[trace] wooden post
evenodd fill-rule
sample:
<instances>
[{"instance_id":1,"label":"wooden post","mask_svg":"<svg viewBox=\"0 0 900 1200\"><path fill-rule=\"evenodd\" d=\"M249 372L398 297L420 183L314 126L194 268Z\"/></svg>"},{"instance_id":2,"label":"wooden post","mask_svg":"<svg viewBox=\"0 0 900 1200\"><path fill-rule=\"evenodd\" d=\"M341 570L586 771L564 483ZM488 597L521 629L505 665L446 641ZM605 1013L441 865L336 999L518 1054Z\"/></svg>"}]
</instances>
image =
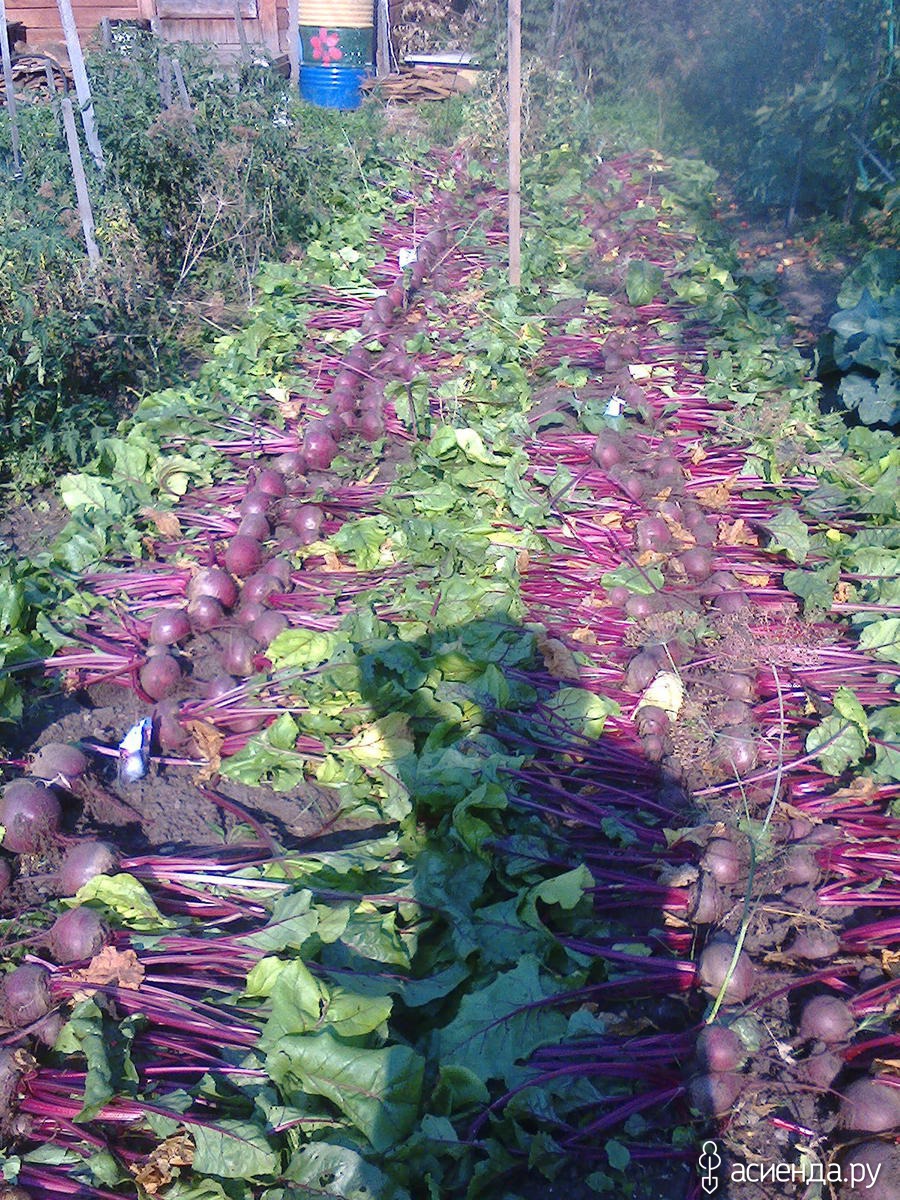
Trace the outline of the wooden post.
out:
<instances>
[{"instance_id":1,"label":"wooden post","mask_svg":"<svg viewBox=\"0 0 900 1200\"><path fill-rule=\"evenodd\" d=\"M76 190L76 196L84 234L89 262L93 268L100 262L100 255L94 236L94 225L90 198L81 155L72 102L68 97L63 97L60 102L64 126Z\"/></svg>"},{"instance_id":2,"label":"wooden post","mask_svg":"<svg viewBox=\"0 0 900 1200\"><path fill-rule=\"evenodd\" d=\"M98 170L102 171L105 165L101 146L97 132L92 99L80 41L70 0L57 0L58 7L65 39L88 148Z\"/></svg>"},{"instance_id":3,"label":"wooden post","mask_svg":"<svg viewBox=\"0 0 900 1200\"><path fill-rule=\"evenodd\" d=\"M509 280L512 287L519 287L521 283L521 0L508 0L508 165L509 184L508 207L509 239Z\"/></svg>"},{"instance_id":4,"label":"wooden post","mask_svg":"<svg viewBox=\"0 0 900 1200\"><path fill-rule=\"evenodd\" d=\"M376 0L375 14L376 62L376 77L381 78L391 73L391 66L390 24L389 13L389 0Z\"/></svg>"},{"instance_id":5,"label":"wooden post","mask_svg":"<svg viewBox=\"0 0 900 1200\"><path fill-rule=\"evenodd\" d=\"M109 17L105 16L101 20L100 25L101 35L101 39L104 49L109 50L112 48L112 31Z\"/></svg>"},{"instance_id":6,"label":"wooden post","mask_svg":"<svg viewBox=\"0 0 900 1200\"><path fill-rule=\"evenodd\" d=\"M246 62L250 62L250 51L242 17L240 5L240 0L233 0L233 9L240 47L240 51L241 59Z\"/></svg>"},{"instance_id":7,"label":"wooden post","mask_svg":"<svg viewBox=\"0 0 900 1200\"><path fill-rule=\"evenodd\" d=\"M288 55L290 67L290 83L295 96L299 86L299 0L288 0L287 10L288 14Z\"/></svg>"},{"instance_id":8,"label":"wooden post","mask_svg":"<svg viewBox=\"0 0 900 1200\"><path fill-rule=\"evenodd\" d=\"M160 53L158 59L158 83L161 105L163 109L167 110L172 107L173 93L172 89L173 79L173 69L171 60L167 54Z\"/></svg>"},{"instance_id":9,"label":"wooden post","mask_svg":"<svg viewBox=\"0 0 900 1200\"><path fill-rule=\"evenodd\" d=\"M5 0L0 0L0 53L2 53L2 65L5 87L5 98L10 128L11 147L13 160L13 172L16 179L22 175L22 168L18 124L14 91L11 56L6 19Z\"/></svg>"},{"instance_id":10,"label":"wooden post","mask_svg":"<svg viewBox=\"0 0 900 1200\"><path fill-rule=\"evenodd\" d=\"M180 60L174 55L171 60L172 69L182 106L188 114L192 114L192 109L190 95L187 88Z\"/></svg>"}]
</instances>

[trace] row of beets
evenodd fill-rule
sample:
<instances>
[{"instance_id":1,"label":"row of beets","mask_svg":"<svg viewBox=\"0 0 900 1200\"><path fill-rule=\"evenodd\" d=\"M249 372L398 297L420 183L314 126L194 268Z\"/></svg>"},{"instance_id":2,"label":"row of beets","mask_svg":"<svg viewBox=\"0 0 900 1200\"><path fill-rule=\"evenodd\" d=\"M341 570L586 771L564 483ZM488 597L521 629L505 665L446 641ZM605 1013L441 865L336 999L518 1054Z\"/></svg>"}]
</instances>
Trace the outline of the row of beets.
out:
<instances>
[{"instance_id":1,"label":"row of beets","mask_svg":"<svg viewBox=\"0 0 900 1200\"><path fill-rule=\"evenodd\" d=\"M292 566L289 555L299 546L309 546L321 536L328 506L305 499L315 490L317 477L325 478L340 449L357 437L367 444L384 434L386 417L393 428L397 419L384 399L386 381L411 382L418 369L405 350L405 335L392 332L410 298L448 248L448 233L438 228L421 240L408 284L401 277L384 291L359 318L360 339L338 362L324 400L325 412L308 418L296 432L296 448L270 454L269 459L237 460L248 481L225 512L226 521L233 512L234 530L217 539L209 533L192 547L204 565L188 575L175 567L169 577L169 600L148 620L140 620L131 626L136 645L126 672L116 671L119 681L132 684L146 700L159 702L154 712L157 743L165 751L181 750L189 740L179 718L183 706L175 697L187 692L196 705L200 683L203 719L231 733L247 735L272 718L272 705L247 704L240 682L266 668L265 649L289 624L293 593L303 593L306 578ZM220 658L221 671L205 681L190 681L190 645L195 638L216 633L214 647ZM66 651L53 660L54 669L78 669L90 683L104 676L101 668L92 674L90 661ZM184 508L184 522L191 523L190 496Z\"/></svg>"},{"instance_id":2,"label":"row of beets","mask_svg":"<svg viewBox=\"0 0 900 1200\"><path fill-rule=\"evenodd\" d=\"M897 789L868 785L857 799L816 768L804 748L813 693L825 704L847 680L867 703L892 703L883 665L861 655L840 627L805 623L777 578L791 563L764 547L770 522L786 494L746 475L741 451L715 447L715 416L706 399L696 331L679 348L655 335L654 324L679 316L677 306L658 303L634 310L630 328L615 335L602 372L610 394L624 395L622 347L644 386L630 385L629 406L641 419L591 439L579 432L545 434L531 446L536 469L562 461L577 475L580 491L566 516L558 559L535 563L524 585L536 615L564 642L591 660L581 682L621 703L625 717L609 721L616 737L634 740L661 768L659 803L629 810L627 833L640 849L585 850L599 887L644 914L655 944L670 949L667 985L675 998L689 982L694 998L679 1018L687 1025L709 1005L691 1056L672 1050L669 1065L685 1073L691 1106L715 1123L726 1163L794 1161L803 1146L855 1200L900 1198L900 1087L889 1061L900 1043L892 1017L900 987L889 965L900 936L898 820L884 814ZM667 268L675 264L669 232L642 221L643 257ZM672 785L687 787L697 824L672 838ZM568 337L559 351L585 362L605 343L605 329L586 324L580 353ZM770 1194L757 1183L732 1182L728 1200L790 1194L782 1175ZM657 994L665 967L661 961L655 977L634 980L633 996ZM630 162L620 173L618 204L627 206L635 185ZM602 577L625 567L642 585L603 587ZM579 794L553 800L563 818L582 811ZM660 1048L647 1038L647 1076L664 1062ZM799 498L813 479L786 480ZM797 1169L796 1195L807 1194ZM613 790L595 783L594 797Z\"/></svg>"},{"instance_id":3,"label":"row of beets","mask_svg":"<svg viewBox=\"0 0 900 1200\"><path fill-rule=\"evenodd\" d=\"M343 443L375 441L396 419L384 401L386 381L410 382L418 371L407 355L403 333L391 334L410 301L449 246L448 232L438 228L421 240L409 279L395 278L356 323L362 337L336 366L320 416L314 412L289 436L294 446L269 455L269 461L235 459L247 478L225 523L235 528L219 541L207 534L193 544L202 565L188 573L179 568L142 578L137 591L153 594L152 616L139 598L137 617L118 629L99 625L104 636L88 635L92 650L68 649L50 661L51 670L65 670L86 685L107 678L132 686L142 700L153 702L153 745L163 751L184 748L190 739L182 723L198 706L204 720L244 736L272 720L279 707L272 694L265 705L251 700L241 684L251 675L266 669L265 649L290 622L276 604L290 608L291 592L306 585L288 558L292 550L319 540L326 515L323 506L303 499L315 490L315 476L325 477ZM9 887L15 875L15 856L53 855L59 866L44 884L59 897L72 897L91 878L123 867L156 880L154 867L121 859L107 843L64 835L64 819L90 785L91 761L82 749L70 744L46 743L28 765L28 776L6 784L0 797L0 822L7 857L0 857L0 892ZM13 1031L5 1040L14 1048L32 1039L52 1047L64 1020L57 1002L67 986L65 967L92 959L110 940L110 930L94 907L76 906L67 909L47 930L16 943L32 959L4 975L0 987L0 1022ZM22 1096L24 1062L13 1048L0 1051L0 1130L14 1134L18 1092L24 1112L43 1113L39 1080L31 1080ZM191 679L193 648L213 633L222 671L206 681ZM21 1187L2 1186L3 1200L23 1200L31 1194ZM116 588L127 587L128 572L115 572ZM40 958L40 950L59 968L55 974ZM56 1189L61 1181L47 1176L43 1183ZM190 524L190 495L185 505L185 521ZM22 1117L24 1133L32 1118ZM188 697L187 707L175 695Z\"/></svg>"}]
</instances>

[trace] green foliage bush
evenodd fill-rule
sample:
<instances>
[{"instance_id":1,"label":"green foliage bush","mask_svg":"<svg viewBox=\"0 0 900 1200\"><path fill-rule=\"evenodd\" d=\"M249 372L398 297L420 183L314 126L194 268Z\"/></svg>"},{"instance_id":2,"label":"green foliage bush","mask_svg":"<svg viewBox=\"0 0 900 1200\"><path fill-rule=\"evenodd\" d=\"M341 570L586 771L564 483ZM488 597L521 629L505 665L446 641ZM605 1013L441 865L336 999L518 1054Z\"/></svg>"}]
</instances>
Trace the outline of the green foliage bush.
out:
<instances>
[{"instance_id":1,"label":"green foliage bush","mask_svg":"<svg viewBox=\"0 0 900 1200\"><path fill-rule=\"evenodd\" d=\"M164 379L197 337L198 316L216 316L194 302L214 294L220 310L252 300L254 276L262 260L306 245L334 215L354 210L359 192L377 178L380 159L378 118L374 113L340 114L303 105L280 76L259 64L228 73L193 47L179 48L193 109L162 106L159 89L159 47L150 37L131 41L127 55L113 47L87 60L99 130L107 165L102 179L86 157L102 264L90 272L58 112L47 103L19 106L23 175L0 191L0 381L4 435L0 452L0 484L15 476L21 485L48 478L59 466L80 465L96 440L121 414L122 392ZM9 161L9 129L5 110L0 110L0 163Z\"/></svg>"}]
</instances>

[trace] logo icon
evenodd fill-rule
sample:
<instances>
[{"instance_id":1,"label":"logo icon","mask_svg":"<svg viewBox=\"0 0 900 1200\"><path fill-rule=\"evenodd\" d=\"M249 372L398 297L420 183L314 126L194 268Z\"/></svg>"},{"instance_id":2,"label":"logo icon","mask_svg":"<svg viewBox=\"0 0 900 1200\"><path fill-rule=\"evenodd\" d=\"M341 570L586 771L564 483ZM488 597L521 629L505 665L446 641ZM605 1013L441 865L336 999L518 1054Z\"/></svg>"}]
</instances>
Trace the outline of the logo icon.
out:
<instances>
[{"instance_id":1,"label":"logo icon","mask_svg":"<svg viewBox=\"0 0 900 1200\"><path fill-rule=\"evenodd\" d=\"M718 1168L722 1162L716 1143L712 1139L702 1142L701 1151L698 1160L698 1165L700 1169L700 1182L703 1192L710 1196L715 1194L719 1186L719 1180L716 1175Z\"/></svg>"}]
</instances>

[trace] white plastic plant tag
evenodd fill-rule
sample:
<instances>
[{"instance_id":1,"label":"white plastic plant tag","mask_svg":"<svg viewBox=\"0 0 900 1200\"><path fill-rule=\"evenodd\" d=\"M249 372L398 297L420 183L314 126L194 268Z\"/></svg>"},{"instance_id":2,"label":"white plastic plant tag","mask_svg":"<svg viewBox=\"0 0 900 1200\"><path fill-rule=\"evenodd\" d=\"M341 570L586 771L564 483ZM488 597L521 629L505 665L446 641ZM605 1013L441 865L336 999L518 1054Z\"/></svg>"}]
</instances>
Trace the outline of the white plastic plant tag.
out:
<instances>
[{"instance_id":1,"label":"white plastic plant tag","mask_svg":"<svg viewBox=\"0 0 900 1200\"><path fill-rule=\"evenodd\" d=\"M146 775L149 761L152 730L152 718L144 718L129 728L119 745L119 755L118 778L121 783L132 783L141 779Z\"/></svg>"},{"instance_id":2,"label":"white plastic plant tag","mask_svg":"<svg viewBox=\"0 0 900 1200\"><path fill-rule=\"evenodd\" d=\"M415 263L418 257L416 248L401 248L398 253L398 263L401 270L405 269Z\"/></svg>"}]
</instances>

